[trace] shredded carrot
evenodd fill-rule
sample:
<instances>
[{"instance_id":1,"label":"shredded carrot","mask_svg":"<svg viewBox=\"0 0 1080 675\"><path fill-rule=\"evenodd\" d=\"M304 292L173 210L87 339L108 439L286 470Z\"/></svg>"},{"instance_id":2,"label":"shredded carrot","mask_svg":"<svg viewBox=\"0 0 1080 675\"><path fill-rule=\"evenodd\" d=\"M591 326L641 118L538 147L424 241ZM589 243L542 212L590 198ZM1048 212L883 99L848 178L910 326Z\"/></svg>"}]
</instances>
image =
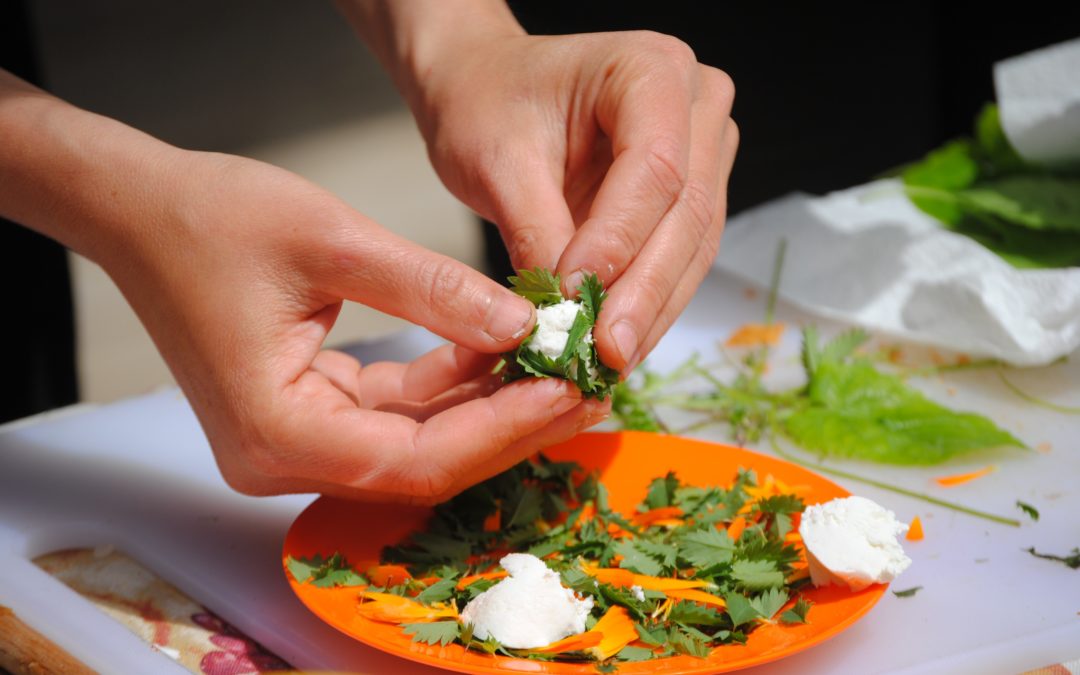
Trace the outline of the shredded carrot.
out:
<instances>
[{"instance_id":1,"label":"shredded carrot","mask_svg":"<svg viewBox=\"0 0 1080 675\"><path fill-rule=\"evenodd\" d=\"M594 570L585 570L599 582L608 584L619 587L629 587L634 585L634 574L630 570L619 568L597 568Z\"/></svg>"},{"instance_id":2,"label":"shredded carrot","mask_svg":"<svg viewBox=\"0 0 1080 675\"><path fill-rule=\"evenodd\" d=\"M912 520L905 538L911 541L919 541L924 539L924 533L920 518L916 515Z\"/></svg>"},{"instance_id":3,"label":"shredded carrot","mask_svg":"<svg viewBox=\"0 0 1080 675\"><path fill-rule=\"evenodd\" d=\"M745 529L747 524L746 518L742 516L737 516L727 528L727 535L734 541L738 541Z\"/></svg>"},{"instance_id":4,"label":"shredded carrot","mask_svg":"<svg viewBox=\"0 0 1080 675\"><path fill-rule=\"evenodd\" d=\"M599 661L603 661L613 656L631 642L638 638L638 634L634 627L634 622L630 619L626 608L617 605L611 607L594 626L593 631L601 633L602 639L598 644L585 650Z\"/></svg>"},{"instance_id":5,"label":"shredded carrot","mask_svg":"<svg viewBox=\"0 0 1080 675\"><path fill-rule=\"evenodd\" d=\"M395 586L406 582L412 579L412 576L404 566L398 565L378 565L372 567L367 570L367 576L373 585L383 587Z\"/></svg>"},{"instance_id":6,"label":"shredded carrot","mask_svg":"<svg viewBox=\"0 0 1080 675\"><path fill-rule=\"evenodd\" d=\"M504 570L487 572L475 574L462 577L458 582L456 586L458 590L462 590L479 580L497 580L507 577L508 573Z\"/></svg>"},{"instance_id":7,"label":"shredded carrot","mask_svg":"<svg viewBox=\"0 0 1080 675\"><path fill-rule=\"evenodd\" d=\"M996 466L990 465L973 472L953 475L935 477L934 481L943 487L951 487L959 485L975 480L996 471Z\"/></svg>"},{"instance_id":8,"label":"shredded carrot","mask_svg":"<svg viewBox=\"0 0 1080 675\"><path fill-rule=\"evenodd\" d=\"M452 604L445 604L441 603L428 606L409 598L387 593L371 592L362 592L361 597L361 603L357 608L358 614L370 620L388 623L429 622L445 618L457 618L457 608Z\"/></svg>"},{"instance_id":9,"label":"shredded carrot","mask_svg":"<svg viewBox=\"0 0 1080 675\"><path fill-rule=\"evenodd\" d=\"M665 590L664 592L669 598L673 598L692 601L707 605L712 605L721 608L726 607L726 601L721 597L696 589L677 589L675 590Z\"/></svg>"},{"instance_id":10,"label":"shredded carrot","mask_svg":"<svg viewBox=\"0 0 1080 675\"><path fill-rule=\"evenodd\" d=\"M693 589L702 588L709 584L703 580L682 579L650 576L633 573L626 569L620 568L601 568L584 562L582 569L597 581L619 587L625 587L638 586L645 590L654 590L664 592L671 590Z\"/></svg>"},{"instance_id":11,"label":"shredded carrot","mask_svg":"<svg viewBox=\"0 0 1080 675\"><path fill-rule=\"evenodd\" d=\"M603 634L595 629L588 631L562 639L545 646L528 650L536 653L555 654L573 651L583 651L600 644L603 638Z\"/></svg>"},{"instance_id":12,"label":"shredded carrot","mask_svg":"<svg viewBox=\"0 0 1080 675\"><path fill-rule=\"evenodd\" d=\"M641 527L648 527L655 524L665 524L672 521L677 524L682 524L682 519L683 513L682 509L676 506L671 506L667 507L661 507L652 509L643 513L635 513L630 520Z\"/></svg>"},{"instance_id":13,"label":"shredded carrot","mask_svg":"<svg viewBox=\"0 0 1080 675\"><path fill-rule=\"evenodd\" d=\"M728 339L725 344L729 347L751 347L765 345L774 345L778 343L785 329L784 323L760 324L748 323L738 328Z\"/></svg>"}]
</instances>

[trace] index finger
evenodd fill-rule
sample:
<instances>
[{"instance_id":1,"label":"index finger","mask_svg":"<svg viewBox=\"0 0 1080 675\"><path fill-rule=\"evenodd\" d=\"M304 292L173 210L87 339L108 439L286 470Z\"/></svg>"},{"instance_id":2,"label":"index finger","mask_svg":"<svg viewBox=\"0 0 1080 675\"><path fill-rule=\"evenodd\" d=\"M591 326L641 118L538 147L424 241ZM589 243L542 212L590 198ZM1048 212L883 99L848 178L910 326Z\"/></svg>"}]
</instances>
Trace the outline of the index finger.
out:
<instances>
[{"instance_id":1,"label":"index finger","mask_svg":"<svg viewBox=\"0 0 1080 675\"><path fill-rule=\"evenodd\" d=\"M597 101L596 118L601 129L611 138L613 161L598 191L586 220L569 243L558 264L558 270L566 281L564 291L572 295L584 273L595 272L605 284L611 284L629 265L662 218L676 200L685 184L688 166L692 100L696 74L694 55L686 45L674 38L654 34L650 37L640 37L634 51L622 50L615 55L618 59Z\"/></svg>"}]
</instances>

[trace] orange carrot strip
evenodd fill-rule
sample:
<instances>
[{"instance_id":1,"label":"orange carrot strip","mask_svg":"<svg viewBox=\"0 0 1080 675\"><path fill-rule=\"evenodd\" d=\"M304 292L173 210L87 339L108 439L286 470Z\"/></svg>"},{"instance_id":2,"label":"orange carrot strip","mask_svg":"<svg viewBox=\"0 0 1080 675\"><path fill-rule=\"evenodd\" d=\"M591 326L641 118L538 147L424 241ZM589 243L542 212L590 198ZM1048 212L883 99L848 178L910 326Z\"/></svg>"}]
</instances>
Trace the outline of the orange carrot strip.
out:
<instances>
[{"instance_id":1,"label":"orange carrot strip","mask_svg":"<svg viewBox=\"0 0 1080 675\"><path fill-rule=\"evenodd\" d=\"M706 592L696 589L678 589L663 591L670 598L675 598L683 600L688 600L707 605L712 605L721 608L727 607L724 599Z\"/></svg>"},{"instance_id":2,"label":"orange carrot strip","mask_svg":"<svg viewBox=\"0 0 1080 675\"><path fill-rule=\"evenodd\" d=\"M592 571L586 571L599 582L621 587L628 587L634 585L634 573L626 569L616 568L598 568Z\"/></svg>"},{"instance_id":3,"label":"orange carrot strip","mask_svg":"<svg viewBox=\"0 0 1080 675\"><path fill-rule=\"evenodd\" d=\"M459 580L456 586L457 590L462 590L479 580L497 580L507 577L508 573L504 570L500 570L490 572L480 573L463 577Z\"/></svg>"},{"instance_id":4,"label":"orange carrot strip","mask_svg":"<svg viewBox=\"0 0 1080 675\"><path fill-rule=\"evenodd\" d=\"M602 639L598 644L586 650L595 658L600 661L610 658L631 642L639 637L634 627L634 623L630 618L627 611L624 607L616 605L610 608L594 626L593 631L601 633Z\"/></svg>"},{"instance_id":5,"label":"orange carrot strip","mask_svg":"<svg viewBox=\"0 0 1080 675\"><path fill-rule=\"evenodd\" d=\"M683 514L682 509L676 506L670 506L668 507L660 507L652 509L643 513L636 513L631 517L631 521L640 526L647 527L659 521L675 519L679 519Z\"/></svg>"},{"instance_id":6,"label":"orange carrot strip","mask_svg":"<svg viewBox=\"0 0 1080 675\"><path fill-rule=\"evenodd\" d=\"M371 620L388 623L429 622L445 618L457 618L456 606L439 603L428 606L411 599L393 594L374 592L364 592L360 595L362 603L356 608L360 615Z\"/></svg>"},{"instance_id":7,"label":"orange carrot strip","mask_svg":"<svg viewBox=\"0 0 1080 675\"><path fill-rule=\"evenodd\" d=\"M483 532L496 532L501 530L501 510L497 510L486 517L483 522Z\"/></svg>"},{"instance_id":8,"label":"orange carrot strip","mask_svg":"<svg viewBox=\"0 0 1080 675\"><path fill-rule=\"evenodd\" d=\"M412 579L412 576L404 566L398 565L378 565L372 567L367 570L367 576L373 585L383 587L395 586L406 582Z\"/></svg>"},{"instance_id":9,"label":"orange carrot strip","mask_svg":"<svg viewBox=\"0 0 1080 675\"><path fill-rule=\"evenodd\" d=\"M784 323L760 324L748 323L738 328L728 339L725 344L729 347L750 347L764 345L773 345L777 344L785 329Z\"/></svg>"},{"instance_id":10,"label":"orange carrot strip","mask_svg":"<svg viewBox=\"0 0 1080 675\"><path fill-rule=\"evenodd\" d=\"M918 541L924 539L924 531L919 516L915 516L912 520L905 538L911 541Z\"/></svg>"},{"instance_id":11,"label":"orange carrot strip","mask_svg":"<svg viewBox=\"0 0 1080 675\"><path fill-rule=\"evenodd\" d=\"M594 629L577 635L573 635L545 646L526 650L530 652L552 654L563 653L573 651L584 651L599 644L603 638L603 634Z\"/></svg>"},{"instance_id":12,"label":"orange carrot strip","mask_svg":"<svg viewBox=\"0 0 1080 675\"><path fill-rule=\"evenodd\" d=\"M746 527L747 523L746 518L742 516L737 516L731 523L727 529L728 536L734 541L738 541Z\"/></svg>"},{"instance_id":13,"label":"orange carrot strip","mask_svg":"<svg viewBox=\"0 0 1080 675\"><path fill-rule=\"evenodd\" d=\"M628 569L618 568L601 568L586 564L582 569L599 582L621 587L639 586L643 589L661 591L702 588L708 585L706 581L651 576L632 573Z\"/></svg>"},{"instance_id":14,"label":"orange carrot strip","mask_svg":"<svg viewBox=\"0 0 1080 675\"><path fill-rule=\"evenodd\" d=\"M951 487L969 482L977 479L996 471L996 466L990 465L981 469L968 473L934 477L935 482L944 487Z\"/></svg>"}]
</instances>

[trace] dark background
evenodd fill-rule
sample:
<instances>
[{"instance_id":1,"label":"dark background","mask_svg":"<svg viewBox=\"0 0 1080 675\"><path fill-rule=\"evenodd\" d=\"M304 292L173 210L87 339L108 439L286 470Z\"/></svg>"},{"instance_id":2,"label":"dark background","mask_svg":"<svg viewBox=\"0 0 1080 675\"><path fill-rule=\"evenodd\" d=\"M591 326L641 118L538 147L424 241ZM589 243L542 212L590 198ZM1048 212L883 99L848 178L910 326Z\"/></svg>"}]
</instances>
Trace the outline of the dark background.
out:
<instances>
[{"instance_id":1,"label":"dark background","mask_svg":"<svg viewBox=\"0 0 1080 675\"><path fill-rule=\"evenodd\" d=\"M730 187L729 207L732 213L794 190L819 193L856 184L921 155L948 138L967 133L977 109L993 98L991 67L993 61L1080 35L1080 4L1023 3L999 14L980 3L919 3L836 6L820 4L689 2L644 3L641 8L624 2L556 2L535 0L510 3L529 32L546 34L650 28L688 41L700 60L729 72L738 90L733 115L740 127L741 145ZM401 105L390 84L327 0L193 0L179 4L136 1L6 0L0 3L0 64L81 106L112 116L179 146L230 152L269 138L281 137ZM0 339L4 368L0 396L0 422L76 401L71 300L63 250L6 222L0 225L0 298L6 311ZM493 276L504 276L499 250L492 245Z\"/></svg>"}]
</instances>

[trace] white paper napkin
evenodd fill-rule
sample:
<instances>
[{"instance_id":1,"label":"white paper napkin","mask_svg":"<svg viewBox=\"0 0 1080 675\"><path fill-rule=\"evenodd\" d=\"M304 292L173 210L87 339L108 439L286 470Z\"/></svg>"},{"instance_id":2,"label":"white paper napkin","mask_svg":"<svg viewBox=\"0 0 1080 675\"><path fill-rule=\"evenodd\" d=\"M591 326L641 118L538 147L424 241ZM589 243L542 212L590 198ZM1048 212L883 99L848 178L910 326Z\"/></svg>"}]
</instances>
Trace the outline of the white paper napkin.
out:
<instances>
[{"instance_id":1,"label":"white paper napkin","mask_svg":"<svg viewBox=\"0 0 1080 675\"><path fill-rule=\"evenodd\" d=\"M794 194L741 214L729 222L715 266L767 287L780 238L789 241L780 295L808 311L908 339L982 357L994 357L1021 367L1046 364L1080 347L1080 268L1018 270L969 238L948 231L909 202L897 180L884 180L819 197ZM1080 39L1018 57L994 66L1003 128L1020 153L1028 159L1047 162L1080 161Z\"/></svg>"}]
</instances>

